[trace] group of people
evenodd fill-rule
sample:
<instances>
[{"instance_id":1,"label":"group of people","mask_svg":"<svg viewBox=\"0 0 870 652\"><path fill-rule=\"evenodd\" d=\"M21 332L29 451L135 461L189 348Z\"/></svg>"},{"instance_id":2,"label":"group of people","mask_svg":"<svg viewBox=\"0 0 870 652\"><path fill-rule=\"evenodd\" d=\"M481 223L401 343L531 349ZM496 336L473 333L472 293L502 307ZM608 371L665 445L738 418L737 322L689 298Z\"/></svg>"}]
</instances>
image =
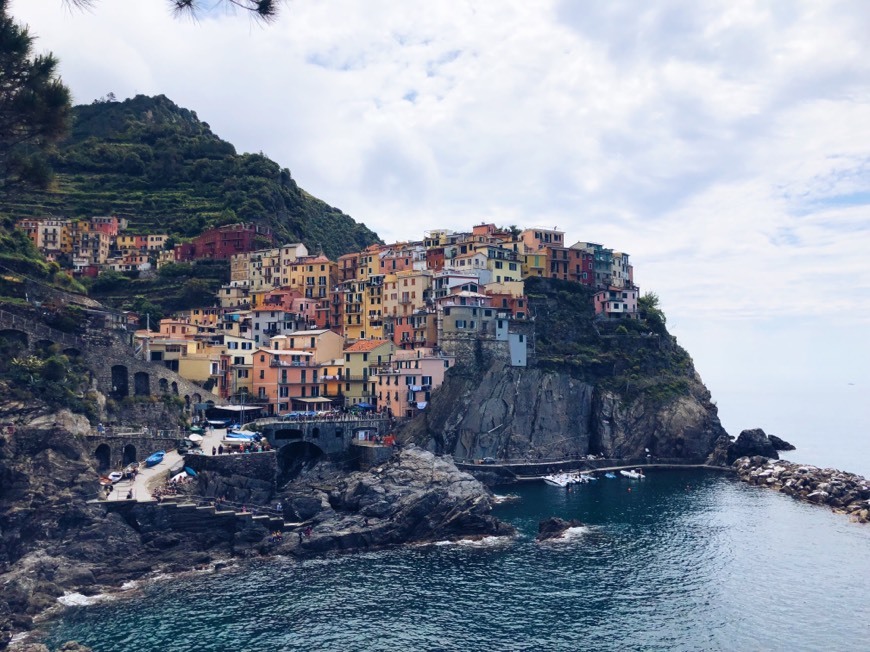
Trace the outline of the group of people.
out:
<instances>
[{"instance_id":1,"label":"group of people","mask_svg":"<svg viewBox=\"0 0 870 652\"><path fill-rule=\"evenodd\" d=\"M222 444L216 447L212 446L212 455L237 454L263 452L271 450L269 443L265 439L258 442L251 442L236 444L229 444L225 446Z\"/></svg>"}]
</instances>

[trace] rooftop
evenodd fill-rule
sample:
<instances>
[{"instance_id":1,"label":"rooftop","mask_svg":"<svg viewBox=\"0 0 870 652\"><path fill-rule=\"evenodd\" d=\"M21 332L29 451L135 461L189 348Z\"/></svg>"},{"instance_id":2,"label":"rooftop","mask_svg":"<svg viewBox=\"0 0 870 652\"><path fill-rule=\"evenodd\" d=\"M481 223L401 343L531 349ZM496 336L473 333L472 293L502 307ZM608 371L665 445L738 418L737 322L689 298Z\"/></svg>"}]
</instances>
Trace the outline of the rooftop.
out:
<instances>
[{"instance_id":1,"label":"rooftop","mask_svg":"<svg viewBox=\"0 0 870 652\"><path fill-rule=\"evenodd\" d=\"M381 339L374 339L372 340L361 340L344 349L345 352L366 352L371 351L390 342L389 340Z\"/></svg>"}]
</instances>

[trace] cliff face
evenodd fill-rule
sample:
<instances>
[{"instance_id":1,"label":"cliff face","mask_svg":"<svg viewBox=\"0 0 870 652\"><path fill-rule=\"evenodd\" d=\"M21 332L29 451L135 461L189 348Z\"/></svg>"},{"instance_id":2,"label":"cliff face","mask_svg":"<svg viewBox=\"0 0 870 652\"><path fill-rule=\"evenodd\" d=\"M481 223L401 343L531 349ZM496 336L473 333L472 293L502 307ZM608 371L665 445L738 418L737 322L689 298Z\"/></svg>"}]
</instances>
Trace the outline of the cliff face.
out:
<instances>
[{"instance_id":1,"label":"cliff face","mask_svg":"<svg viewBox=\"0 0 870 652\"><path fill-rule=\"evenodd\" d=\"M450 453L460 460L488 457L513 460L564 459L592 454L616 458L637 458L646 456L646 448L655 457L704 461L713 451L719 438L725 435L706 389L697 377L688 383L687 393L660 402L643 394L629 398L614 391L596 389L593 385L565 374L536 368L514 368L499 362L491 362L483 369L461 370L451 375L433 396L427 413L414 421L403 431L403 438L441 453Z\"/></svg>"},{"instance_id":2,"label":"cliff face","mask_svg":"<svg viewBox=\"0 0 870 652\"><path fill-rule=\"evenodd\" d=\"M441 387L433 395L427 411L402 429L401 438L461 460L491 457L501 460L562 460L592 454L615 458L643 458L648 452L655 457L726 463L721 449L731 441L719 422L716 409L689 356L664 329L664 318L653 304L641 320L596 320L589 290L577 284L543 279L528 279L525 285L535 329L535 362L528 367L512 367L486 354L459 359Z\"/></svg>"}]
</instances>

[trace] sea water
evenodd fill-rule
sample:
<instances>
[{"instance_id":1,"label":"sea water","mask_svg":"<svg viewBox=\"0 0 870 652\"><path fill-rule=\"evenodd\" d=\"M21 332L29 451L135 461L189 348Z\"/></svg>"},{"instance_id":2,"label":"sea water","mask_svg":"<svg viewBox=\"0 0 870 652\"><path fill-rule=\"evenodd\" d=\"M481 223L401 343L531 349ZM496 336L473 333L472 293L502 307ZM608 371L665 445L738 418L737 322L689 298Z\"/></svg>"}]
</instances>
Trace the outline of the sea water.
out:
<instances>
[{"instance_id":1,"label":"sea water","mask_svg":"<svg viewBox=\"0 0 870 652\"><path fill-rule=\"evenodd\" d=\"M231 571L199 574L146 584L136 597L95 605L68 608L60 619L46 626L46 640L52 647L74 638L100 652L124 650L581 650L870 650L870 529L820 507L800 503L773 491L747 486L725 473L693 471L650 472L646 480L604 479L568 491L538 483L508 488L519 499L496 507L496 515L518 527L519 537L509 542L487 541L469 545L433 545L357 554L335 555L304 561L266 559L244 563ZM539 520L552 516L580 519L584 524L560 542L537 543L534 538Z\"/></svg>"}]
</instances>

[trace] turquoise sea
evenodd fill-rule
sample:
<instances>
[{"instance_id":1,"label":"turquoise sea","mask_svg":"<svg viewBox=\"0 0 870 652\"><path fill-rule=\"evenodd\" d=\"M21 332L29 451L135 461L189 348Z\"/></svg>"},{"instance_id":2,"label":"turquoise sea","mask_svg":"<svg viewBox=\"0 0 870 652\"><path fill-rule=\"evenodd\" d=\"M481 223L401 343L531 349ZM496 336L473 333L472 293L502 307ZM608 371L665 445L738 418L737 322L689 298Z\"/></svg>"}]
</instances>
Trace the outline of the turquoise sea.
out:
<instances>
[{"instance_id":1,"label":"turquoise sea","mask_svg":"<svg viewBox=\"0 0 870 652\"><path fill-rule=\"evenodd\" d=\"M498 506L496 515L517 525L522 536L507 544L439 545L330 557L302 562L276 558L245 563L229 571L203 573L146 584L130 598L67 610L62 618L46 625L47 642L53 646L74 638L101 652L125 650L336 650L869 650L870 638L870 530L824 508L799 503L777 493L741 484L730 476L712 471L651 472L646 480L604 479L569 492L542 484L508 488L519 500ZM534 541L538 521L552 515L583 520L586 526L559 543L539 544Z\"/></svg>"}]
</instances>

